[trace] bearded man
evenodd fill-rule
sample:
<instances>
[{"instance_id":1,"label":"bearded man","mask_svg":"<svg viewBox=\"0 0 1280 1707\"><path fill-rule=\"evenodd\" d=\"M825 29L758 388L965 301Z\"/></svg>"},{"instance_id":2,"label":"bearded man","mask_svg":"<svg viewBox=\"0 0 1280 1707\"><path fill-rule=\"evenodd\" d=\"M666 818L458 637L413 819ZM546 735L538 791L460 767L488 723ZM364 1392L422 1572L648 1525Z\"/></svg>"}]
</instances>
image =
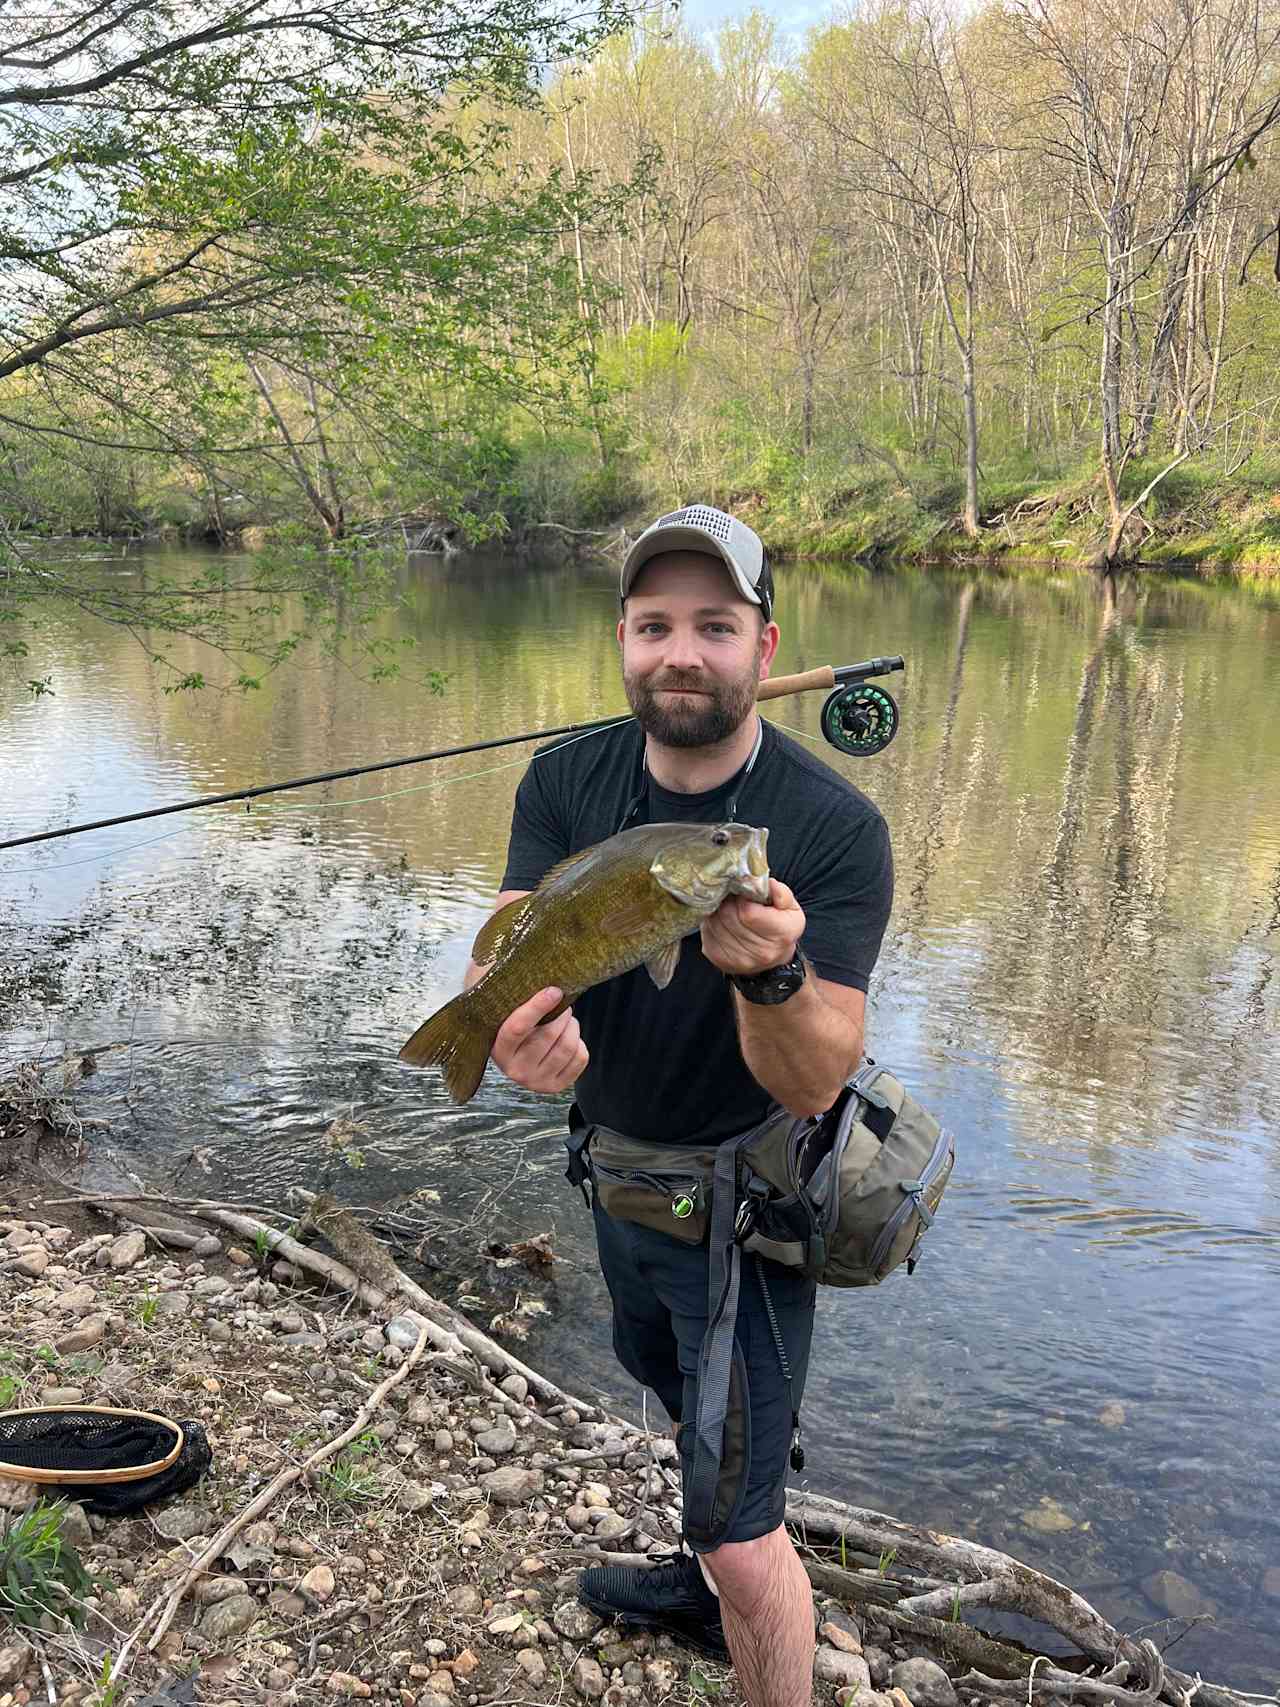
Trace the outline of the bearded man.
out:
<instances>
[{"instance_id":1,"label":"bearded man","mask_svg":"<svg viewBox=\"0 0 1280 1707\"><path fill-rule=\"evenodd\" d=\"M632 722L540 751L519 786L499 908L533 890L553 865L623 829L652 822L740 822L769 829L770 903L730 895L683 948L673 981L660 992L643 967L593 988L545 1025L562 992L547 988L511 1014L499 1033L491 1057L512 1082L537 1093L575 1092L571 1126L579 1144L596 1129L642 1142L704 1151L758 1123L774 1103L801 1117L826 1111L862 1058L866 991L892 905L892 862L885 820L864 794L756 714L756 685L768 675L779 644L769 563L755 532L725 512L699 504L660 518L633 545L622 568L617 636ZM759 1262L743 1274L725 1440L721 1530L656 1569L604 1566L583 1572L578 1594L594 1611L674 1638L735 1665L750 1707L801 1707L811 1701L814 1625L810 1584L783 1525L786 1473L810 1354L814 1283L775 1263ZM606 1214L596 1198L594 1213L601 1267L613 1305L613 1347L625 1370L656 1393L676 1426L686 1484L691 1467L700 1351L708 1320L708 1245Z\"/></svg>"}]
</instances>

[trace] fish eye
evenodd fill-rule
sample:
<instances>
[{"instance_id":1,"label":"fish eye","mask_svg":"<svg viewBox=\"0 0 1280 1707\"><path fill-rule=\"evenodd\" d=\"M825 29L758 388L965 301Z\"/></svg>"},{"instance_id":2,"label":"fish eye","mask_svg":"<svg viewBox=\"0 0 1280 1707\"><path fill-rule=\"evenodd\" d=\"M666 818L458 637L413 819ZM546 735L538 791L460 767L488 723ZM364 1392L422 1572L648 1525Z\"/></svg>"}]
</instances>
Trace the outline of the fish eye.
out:
<instances>
[{"instance_id":1,"label":"fish eye","mask_svg":"<svg viewBox=\"0 0 1280 1707\"><path fill-rule=\"evenodd\" d=\"M711 838L713 845L720 847L727 845L730 839L727 830L721 829L717 829L713 833Z\"/></svg>"}]
</instances>

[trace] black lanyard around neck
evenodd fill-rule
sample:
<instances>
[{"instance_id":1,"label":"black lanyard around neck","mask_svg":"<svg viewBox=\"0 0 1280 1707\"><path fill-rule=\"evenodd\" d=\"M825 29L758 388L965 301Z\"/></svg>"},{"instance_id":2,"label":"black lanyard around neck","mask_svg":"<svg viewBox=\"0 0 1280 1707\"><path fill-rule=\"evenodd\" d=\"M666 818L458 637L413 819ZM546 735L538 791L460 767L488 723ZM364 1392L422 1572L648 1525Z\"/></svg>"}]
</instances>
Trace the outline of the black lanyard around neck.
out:
<instances>
[{"instance_id":1,"label":"black lanyard around neck","mask_svg":"<svg viewBox=\"0 0 1280 1707\"><path fill-rule=\"evenodd\" d=\"M742 790L749 778L756 763L762 747L764 724L759 722L756 739L746 764L739 772L727 805L727 810L718 821L723 822L735 822L738 802ZM650 780L647 765L647 755L642 744L640 759L641 780L639 788L626 808L615 833L619 833L627 827L646 799Z\"/></svg>"}]
</instances>

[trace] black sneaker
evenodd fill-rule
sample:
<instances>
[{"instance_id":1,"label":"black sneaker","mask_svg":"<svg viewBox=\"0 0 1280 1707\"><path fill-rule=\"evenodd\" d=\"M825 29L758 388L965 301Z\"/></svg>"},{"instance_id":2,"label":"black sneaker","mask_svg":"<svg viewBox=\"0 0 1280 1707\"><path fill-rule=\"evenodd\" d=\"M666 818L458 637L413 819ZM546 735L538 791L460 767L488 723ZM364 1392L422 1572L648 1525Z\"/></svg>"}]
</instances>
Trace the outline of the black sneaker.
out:
<instances>
[{"instance_id":1,"label":"black sneaker","mask_svg":"<svg viewBox=\"0 0 1280 1707\"><path fill-rule=\"evenodd\" d=\"M720 1614L719 1600L707 1586L696 1556L680 1554L664 1565L653 1567L602 1566L585 1570L578 1579L578 1600L598 1615L647 1629L665 1632L681 1643L725 1664L730 1658Z\"/></svg>"}]
</instances>

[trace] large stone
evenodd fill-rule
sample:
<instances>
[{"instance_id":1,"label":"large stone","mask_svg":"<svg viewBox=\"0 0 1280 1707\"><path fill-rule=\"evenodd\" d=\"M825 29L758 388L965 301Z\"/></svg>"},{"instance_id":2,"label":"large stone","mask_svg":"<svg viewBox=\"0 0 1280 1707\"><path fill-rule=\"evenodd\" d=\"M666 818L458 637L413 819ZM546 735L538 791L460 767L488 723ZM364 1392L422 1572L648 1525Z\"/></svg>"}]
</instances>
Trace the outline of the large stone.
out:
<instances>
[{"instance_id":1,"label":"large stone","mask_svg":"<svg viewBox=\"0 0 1280 1707\"><path fill-rule=\"evenodd\" d=\"M54 1407L76 1405L84 1400L84 1389L74 1386L52 1386L44 1389L41 1395L42 1404Z\"/></svg>"},{"instance_id":2,"label":"large stone","mask_svg":"<svg viewBox=\"0 0 1280 1707\"><path fill-rule=\"evenodd\" d=\"M1022 1513L1022 1521L1026 1526L1039 1533L1049 1534L1069 1531L1076 1527L1075 1522L1051 1496L1044 1496L1039 1506Z\"/></svg>"},{"instance_id":3,"label":"large stone","mask_svg":"<svg viewBox=\"0 0 1280 1707\"><path fill-rule=\"evenodd\" d=\"M240 1594L216 1603L203 1614L199 1626L200 1632L211 1641L221 1643L241 1635L249 1629L259 1615L259 1609L255 1600L247 1594Z\"/></svg>"},{"instance_id":4,"label":"large stone","mask_svg":"<svg viewBox=\"0 0 1280 1707\"><path fill-rule=\"evenodd\" d=\"M504 1378L499 1385L502 1392L519 1403L523 1404L527 1398L529 1389L527 1379L519 1373L512 1373Z\"/></svg>"},{"instance_id":5,"label":"large stone","mask_svg":"<svg viewBox=\"0 0 1280 1707\"><path fill-rule=\"evenodd\" d=\"M446 1602L451 1611L464 1616L478 1613L483 1607L483 1597L478 1588L470 1584L456 1585L447 1592Z\"/></svg>"},{"instance_id":6,"label":"large stone","mask_svg":"<svg viewBox=\"0 0 1280 1707\"><path fill-rule=\"evenodd\" d=\"M170 1291L159 1295L156 1306L156 1316L164 1318L178 1318L187 1316L191 1308L191 1298L183 1291Z\"/></svg>"},{"instance_id":7,"label":"large stone","mask_svg":"<svg viewBox=\"0 0 1280 1707\"><path fill-rule=\"evenodd\" d=\"M327 1602L335 1591L336 1581L334 1571L326 1565L321 1564L315 1566L305 1574L298 1585L299 1591L311 1600L322 1603Z\"/></svg>"},{"instance_id":8,"label":"large stone","mask_svg":"<svg viewBox=\"0 0 1280 1707\"><path fill-rule=\"evenodd\" d=\"M576 1661L573 1670L573 1681L575 1689L579 1695L586 1699L597 1700L603 1695L606 1685L604 1674L598 1662L584 1655Z\"/></svg>"},{"instance_id":9,"label":"large stone","mask_svg":"<svg viewBox=\"0 0 1280 1707\"><path fill-rule=\"evenodd\" d=\"M833 1618L829 1618L822 1623L819 1632L821 1640L843 1652L856 1655L862 1653L862 1645L858 1635L847 1627L847 1623L837 1623Z\"/></svg>"},{"instance_id":10,"label":"large stone","mask_svg":"<svg viewBox=\"0 0 1280 1707\"><path fill-rule=\"evenodd\" d=\"M1203 1594L1196 1586L1176 1572L1166 1569L1154 1573L1143 1580L1142 1587L1153 1604L1174 1618L1214 1617L1217 1611L1216 1603Z\"/></svg>"},{"instance_id":11,"label":"large stone","mask_svg":"<svg viewBox=\"0 0 1280 1707\"><path fill-rule=\"evenodd\" d=\"M37 1278L45 1272L50 1260L50 1254L41 1244L27 1249L20 1254L13 1266L17 1273L29 1278Z\"/></svg>"},{"instance_id":12,"label":"large stone","mask_svg":"<svg viewBox=\"0 0 1280 1707\"><path fill-rule=\"evenodd\" d=\"M870 1690L870 1674L865 1660L862 1656L843 1652L826 1644L817 1647L814 1660L814 1676L821 1681L838 1686L856 1686Z\"/></svg>"},{"instance_id":13,"label":"large stone","mask_svg":"<svg viewBox=\"0 0 1280 1707\"><path fill-rule=\"evenodd\" d=\"M83 1549L93 1545L96 1539L83 1505L76 1502L71 1502L66 1505L61 1521L59 1533L62 1542L76 1549Z\"/></svg>"},{"instance_id":14,"label":"large stone","mask_svg":"<svg viewBox=\"0 0 1280 1707\"><path fill-rule=\"evenodd\" d=\"M87 1318L78 1326L54 1341L54 1349L61 1355L69 1355L91 1349L101 1343L106 1327L105 1317L93 1316Z\"/></svg>"},{"instance_id":15,"label":"large stone","mask_svg":"<svg viewBox=\"0 0 1280 1707\"><path fill-rule=\"evenodd\" d=\"M562 1636L572 1641L586 1641L601 1628L602 1620L593 1612L576 1601L566 1601L554 1609L551 1621L556 1631Z\"/></svg>"},{"instance_id":16,"label":"large stone","mask_svg":"<svg viewBox=\"0 0 1280 1707\"><path fill-rule=\"evenodd\" d=\"M162 1538L172 1541L182 1541L211 1533L216 1525L216 1519L211 1512L189 1505L176 1505L158 1512L153 1518L154 1526Z\"/></svg>"},{"instance_id":17,"label":"large stone","mask_svg":"<svg viewBox=\"0 0 1280 1707\"><path fill-rule=\"evenodd\" d=\"M51 1307L57 1313L78 1317L94 1307L97 1301L97 1294L93 1288L86 1284L80 1284L59 1295L54 1301Z\"/></svg>"},{"instance_id":18,"label":"large stone","mask_svg":"<svg viewBox=\"0 0 1280 1707\"><path fill-rule=\"evenodd\" d=\"M532 1687L539 1687L546 1681L547 1667L543 1657L537 1648L527 1647L519 1650L516 1655L517 1663Z\"/></svg>"},{"instance_id":19,"label":"large stone","mask_svg":"<svg viewBox=\"0 0 1280 1707\"><path fill-rule=\"evenodd\" d=\"M890 1675L890 1683L893 1688L902 1690L910 1699L914 1707L957 1707L958 1699L952 1682L941 1666L925 1658L911 1658L895 1665Z\"/></svg>"},{"instance_id":20,"label":"large stone","mask_svg":"<svg viewBox=\"0 0 1280 1707\"><path fill-rule=\"evenodd\" d=\"M542 1490L543 1476L540 1471L512 1466L505 1466L486 1473L480 1477L480 1486L495 1504L506 1506L514 1506L523 1504Z\"/></svg>"},{"instance_id":21,"label":"large stone","mask_svg":"<svg viewBox=\"0 0 1280 1707\"><path fill-rule=\"evenodd\" d=\"M387 1343L402 1350L411 1350L416 1346L419 1335L419 1328L413 1320L406 1316L398 1316L389 1321L383 1331Z\"/></svg>"},{"instance_id":22,"label":"large stone","mask_svg":"<svg viewBox=\"0 0 1280 1707\"><path fill-rule=\"evenodd\" d=\"M18 1642L13 1644L0 1648L0 1685L5 1686L16 1683L21 1679L32 1659L32 1649L26 1642Z\"/></svg>"},{"instance_id":23,"label":"large stone","mask_svg":"<svg viewBox=\"0 0 1280 1707\"><path fill-rule=\"evenodd\" d=\"M475 1437L475 1444L481 1452L493 1457L503 1457L515 1451L517 1444L517 1437L513 1429L508 1426L501 1426L494 1429L486 1430Z\"/></svg>"},{"instance_id":24,"label":"large stone","mask_svg":"<svg viewBox=\"0 0 1280 1707\"><path fill-rule=\"evenodd\" d=\"M107 1264L113 1271L123 1271L133 1266L141 1260L145 1253L146 1247L145 1235L140 1229L120 1234L107 1249Z\"/></svg>"}]
</instances>

